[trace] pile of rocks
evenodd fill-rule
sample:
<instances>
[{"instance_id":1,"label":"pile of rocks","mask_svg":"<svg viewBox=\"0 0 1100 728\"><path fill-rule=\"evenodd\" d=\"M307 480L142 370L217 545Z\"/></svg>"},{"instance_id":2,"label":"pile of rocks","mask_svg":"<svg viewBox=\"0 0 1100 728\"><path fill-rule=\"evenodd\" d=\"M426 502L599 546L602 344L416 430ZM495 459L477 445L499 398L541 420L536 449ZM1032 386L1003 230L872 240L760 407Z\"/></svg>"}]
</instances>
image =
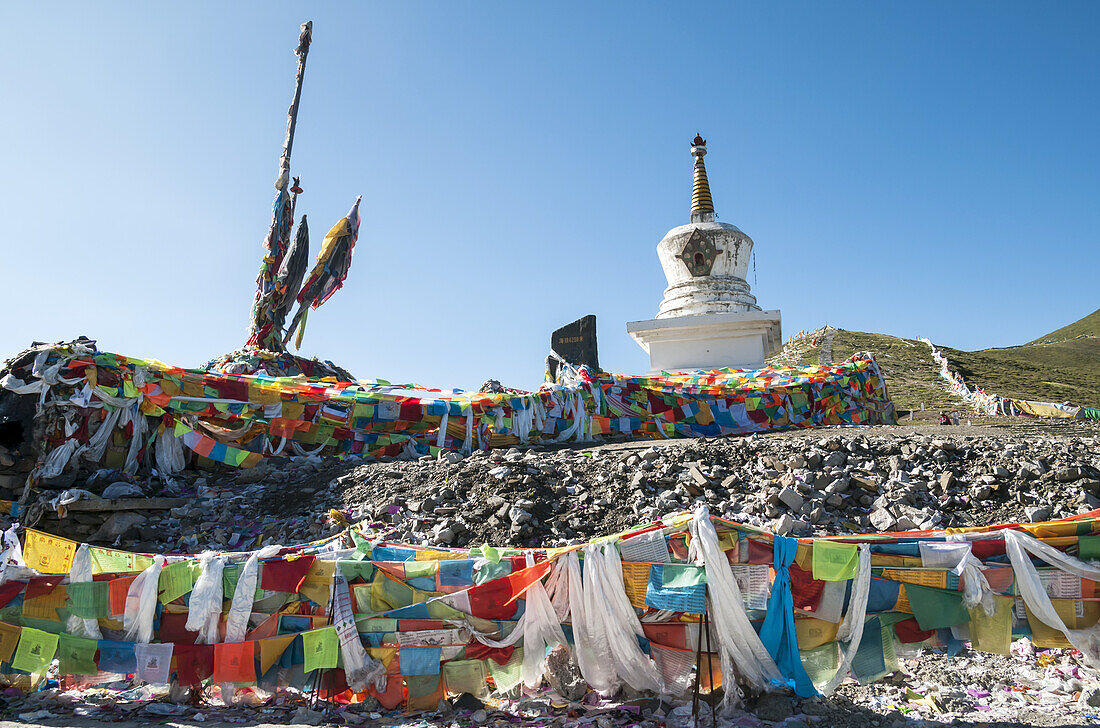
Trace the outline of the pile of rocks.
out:
<instances>
[{"instance_id":1,"label":"pile of rocks","mask_svg":"<svg viewBox=\"0 0 1100 728\"><path fill-rule=\"evenodd\" d=\"M1100 451L1093 428L1045 435L995 434L988 428L901 426L805 431L766 436L575 447L500 450L466 456L446 452L441 458L323 461L316 458L275 459L250 470L184 474L181 478L136 483L148 496L183 498L169 510L136 511L140 518L115 516L114 528L98 533L71 513L63 520L43 521L46 528L71 536L106 539L143 550L198 551L207 548L248 548L258 542L296 543L327 534L350 522L367 520L393 540L458 547L488 542L498 545L554 545L586 540L706 503L716 515L794 535L832 534L970 526L1065 517L1100 507ZM44 500L58 495L44 490Z\"/></svg>"}]
</instances>

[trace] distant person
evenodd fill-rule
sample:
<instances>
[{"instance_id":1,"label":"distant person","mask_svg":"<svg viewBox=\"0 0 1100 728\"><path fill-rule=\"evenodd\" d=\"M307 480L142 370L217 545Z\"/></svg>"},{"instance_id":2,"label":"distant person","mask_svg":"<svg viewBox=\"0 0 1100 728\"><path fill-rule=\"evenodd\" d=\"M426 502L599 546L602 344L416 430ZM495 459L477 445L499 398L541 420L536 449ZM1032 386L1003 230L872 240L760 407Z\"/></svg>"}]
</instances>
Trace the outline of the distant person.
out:
<instances>
[{"instance_id":1,"label":"distant person","mask_svg":"<svg viewBox=\"0 0 1100 728\"><path fill-rule=\"evenodd\" d=\"M947 412L941 412L939 423L942 425L952 425L950 417Z\"/></svg>"}]
</instances>

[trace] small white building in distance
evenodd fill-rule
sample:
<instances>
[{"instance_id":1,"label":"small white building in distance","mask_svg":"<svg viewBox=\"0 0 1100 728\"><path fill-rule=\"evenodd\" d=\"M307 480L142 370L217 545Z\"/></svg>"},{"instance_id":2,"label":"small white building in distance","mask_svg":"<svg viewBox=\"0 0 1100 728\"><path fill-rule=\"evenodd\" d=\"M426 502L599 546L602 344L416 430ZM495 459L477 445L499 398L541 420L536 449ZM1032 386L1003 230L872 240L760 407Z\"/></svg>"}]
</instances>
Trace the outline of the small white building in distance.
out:
<instances>
[{"instance_id":1,"label":"small white building in distance","mask_svg":"<svg viewBox=\"0 0 1100 728\"><path fill-rule=\"evenodd\" d=\"M627 323L627 331L650 356L650 373L731 367L745 369L762 368L765 358L782 346L780 310L761 310L746 279L754 242L734 225L715 221L714 209L703 159L707 152L706 141L697 135L691 146L694 162L694 177L690 222L670 230L657 246L657 253L668 283L655 319Z\"/></svg>"}]
</instances>

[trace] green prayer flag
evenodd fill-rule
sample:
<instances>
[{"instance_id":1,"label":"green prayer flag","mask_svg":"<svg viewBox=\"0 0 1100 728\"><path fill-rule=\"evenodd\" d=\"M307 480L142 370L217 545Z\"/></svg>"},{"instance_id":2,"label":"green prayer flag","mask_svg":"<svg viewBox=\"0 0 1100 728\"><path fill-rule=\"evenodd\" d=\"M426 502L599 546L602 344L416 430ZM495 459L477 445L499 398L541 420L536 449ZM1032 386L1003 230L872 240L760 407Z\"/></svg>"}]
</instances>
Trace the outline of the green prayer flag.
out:
<instances>
[{"instance_id":1,"label":"green prayer flag","mask_svg":"<svg viewBox=\"0 0 1100 728\"><path fill-rule=\"evenodd\" d=\"M839 543L823 540L815 540L812 549L812 570L814 579L826 581L846 581L855 577L858 569L858 548L856 544Z\"/></svg>"},{"instance_id":2,"label":"green prayer flag","mask_svg":"<svg viewBox=\"0 0 1100 728\"><path fill-rule=\"evenodd\" d=\"M520 647L515 649L509 661L503 665L499 665L492 659L486 660L489 672L494 681L497 694L507 692L520 683L522 677L523 649Z\"/></svg>"},{"instance_id":3,"label":"green prayer flag","mask_svg":"<svg viewBox=\"0 0 1100 728\"><path fill-rule=\"evenodd\" d=\"M198 562L194 560L187 560L172 563L167 565L161 570L159 580L159 600L162 604L166 604L179 598L192 591L197 576L195 572Z\"/></svg>"},{"instance_id":4,"label":"green prayer flag","mask_svg":"<svg viewBox=\"0 0 1100 728\"><path fill-rule=\"evenodd\" d=\"M51 662L56 652L59 639L58 635L53 634L29 627L23 627L18 645L11 664L13 668L30 673L43 673Z\"/></svg>"},{"instance_id":5,"label":"green prayer flag","mask_svg":"<svg viewBox=\"0 0 1100 728\"><path fill-rule=\"evenodd\" d=\"M1100 536L1081 536L1079 539L1079 559L1087 561L1093 561L1100 560Z\"/></svg>"},{"instance_id":6,"label":"green prayer flag","mask_svg":"<svg viewBox=\"0 0 1100 728\"><path fill-rule=\"evenodd\" d=\"M357 552L359 554L369 557L372 549L369 541L355 531L351 531L351 536Z\"/></svg>"},{"instance_id":7,"label":"green prayer flag","mask_svg":"<svg viewBox=\"0 0 1100 728\"><path fill-rule=\"evenodd\" d=\"M92 581L90 582L73 582L68 585L68 609L71 614L82 619L96 619L107 617L109 613L109 583L105 581Z\"/></svg>"},{"instance_id":8,"label":"green prayer flag","mask_svg":"<svg viewBox=\"0 0 1100 728\"><path fill-rule=\"evenodd\" d=\"M244 564L226 564L223 569L223 598L226 600L231 600L235 593L236 587ZM254 599L262 598L263 594L263 590L260 586L262 578L262 574L263 564L259 562L257 571L256 590L254 595Z\"/></svg>"},{"instance_id":9,"label":"green prayer flag","mask_svg":"<svg viewBox=\"0 0 1100 728\"><path fill-rule=\"evenodd\" d=\"M895 670L897 661L893 638L892 630L883 626L881 620L875 616L866 621L859 646L851 665L852 673L861 684L872 682Z\"/></svg>"},{"instance_id":10,"label":"green prayer flag","mask_svg":"<svg viewBox=\"0 0 1100 728\"><path fill-rule=\"evenodd\" d=\"M959 592L915 585L906 582L903 587L908 598L911 608L921 630L929 630L950 627L966 623L970 618L969 612L963 603L962 596Z\"/></svg>"},{"instance_id":11,"label":"green prayer flag","mask_svg":"<svg viewBox=\"0 0 1100 728\"><path fill-rule=\"evenodd\" d=\"M371 562L367 561L343 560L338 560L337 563L344 577L350 582L357 578L361 578L365 581L370 581L374 573L375 567Z\"/></svg>"},{"instance_id":12,"label":"green prayer flag","mask_svg":"<svg viewBox=\"0 0 1100 728\"><path fill-rule=\"evenodd\" d=\"M301 633L305 663L303 668L306 673L316 669L336 668L337 664L339 648L338 638L334 627L328 626Z\"/></svg>"},{"instance_id":13,"label":"green prayer flag","mask_svg":"<svg viewBox=\"0 0 1100 728\"><path fill-rule=\"evenodd\" d=\"M404 562L405 577L408 579L429 576L435 576L439 570L439 561L415 561L411 560Z\"/></svg>"},{"instance_id":14,"label":"green prayer flag","mask_svg":"<svg viewBox=\"0 0 1100 728\"><path fill-rule=\"evenodd\" d=\"M67 634L61 634L59 644L59 675L96 675L99 671L95 656L99 644L96 640L72 636Z\"/></svg>"},{"instance_id":15,"label":"green prayer flag","mask_svg":"<svg viewBox=\"0 0 1100 728\"><path fill-rule=\"evenodd\" d=\"M840 660L838 643L834 641L813 649L800 651L800 659L811 681L816 685L823 685L833 678L839 668Z\"/></svg>"},{"instance_id":16,"label":"green prayer flag","mask_svg":"<svg viewBox=\"0 0 1100 728\"><path fill-rule=\"evenodd\" d=\"M89 553L92 559L93 573L130 573L142 571L153 563L153 558L139 554L97 547L89 547Z\"/></svg>"},{"instance_id":17,"label":"green prayer flag","mask_svg":"<svg viewBox=\"0 0 1100 728\"><path fill-rule=\"evenodd\" d=\"M703 567L689 564L664 564L663 569L663 587L668 588L688 588L701 585L706 583L705 571Z\"/></svg>"}]
</instances>

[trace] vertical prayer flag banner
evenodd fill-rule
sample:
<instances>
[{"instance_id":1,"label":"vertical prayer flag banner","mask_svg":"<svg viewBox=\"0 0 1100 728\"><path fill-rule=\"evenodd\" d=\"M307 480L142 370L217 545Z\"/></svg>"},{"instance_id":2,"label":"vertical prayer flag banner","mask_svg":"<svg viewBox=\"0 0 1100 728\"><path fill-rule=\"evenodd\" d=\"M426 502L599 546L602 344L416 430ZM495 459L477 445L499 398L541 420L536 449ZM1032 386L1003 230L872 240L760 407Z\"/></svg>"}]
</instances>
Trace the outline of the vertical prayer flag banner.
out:
<instances>
[{"instance_id":1,"label":"vertical prayer flag banner","mask_svg":"<svg viewBox=\"0 0 1100 728\"><path fill-rule=\"evenodd\" d=\"M73 558L79 544L74 541L44 533L28 528L26 532L23 554L27 566L43 574L66 574L71 570Z\"/></svg>"},{"instance_id":2,"label":"vertical prayer flag banner","mask_svg":"<svg viewBox=\"0 0 1100 728\"><path fill-rule=\"evenodd\" d=\"M59 675L96 675L99 671L95 656L99 645L96 640L61 634L59 638Z\"/></svg>"},{"instance_id":3,"label":"vertical prayer flag banner","mask_svg":"<svg viewBox=\"0 0 1100 728\"><path fill-rule=\"evenodd\" d=\"M820 539L814 541L812 549L812 570L814 579L825 581L845 581L856 577L858 563L858 548L856 544L839 543Z\"/></svg>"},{"instance_id":4,"label":"vertical prayer flag banner","mask_svg":"<svg viewBox=\"0 0 1100 728\"><path fill-rule=\"evenodd\" d=\"M222 643L214 645L214 658L213 681L219 683L252 683L255 679L255 641L248 641L239 643Z\"/></svg>"},{"instance_id":5,"label":"vertical prayer flag banner","mask_svg":"<svg viewBox=\"0 0 1100 728\"><path fill-rule=\"evenodd\" d=\"M335 628L330 625L322 628L308 631L301 633L305 663L303 668L306 673L318 669L328 669L337 667L339 643Z\"/></svg>"},{"instance_id":6,"label":"vertical prayer flag banner","mask_svg":"<svg viewBox=\"0 0 1100 728\"><path fill-rule=\"evenodd\" d=\"M15 669L30 673L43 673L52 661L57 650L60 636L25 626L21 632L18 644L11 664Z\"/></svg>"}]
</instances>

